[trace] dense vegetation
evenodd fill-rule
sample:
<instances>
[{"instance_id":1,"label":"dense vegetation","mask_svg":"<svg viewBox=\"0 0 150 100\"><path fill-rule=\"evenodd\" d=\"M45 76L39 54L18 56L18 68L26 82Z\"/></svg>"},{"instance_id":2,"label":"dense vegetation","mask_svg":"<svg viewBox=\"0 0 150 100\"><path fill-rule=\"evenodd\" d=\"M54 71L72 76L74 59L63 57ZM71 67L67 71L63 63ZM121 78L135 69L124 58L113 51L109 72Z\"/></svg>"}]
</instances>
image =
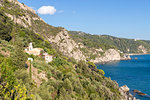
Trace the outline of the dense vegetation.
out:
<instances>
[{"instance_id":1,"label":"dense vegetation","mask_svg":"<svg viewBox=\"0 0 150 100\"><path fill-rule=\"evenodd\" d=\"M21 45L16 43L16 45L17 46L10 45L10 43L5 41L1 40L1 44L11 46L15 49L11 52L12 54L18 50L18 56L5 57L2 52L1 56L0 75L1 80L0 84L2 93L0 93L0 97L4 99L12 98L13 99L17 98L19 99L23 98L24 99L33 99L35 98L45 100L55 99L66 100L74 98L75 99L86 99L97 100L102 99L100 100L110 99L114 100L119 99L120 96L117 83L112 81L111 79L104 77L104 72L101 70L96 69L96 67L93 63L89 62L88 63L81 61L77 63L74 61L65 57L63 57L57 56L51 63L47 64L42 58L38 57L34 57L34 62L32 63L34 67L38 69L39 71L43 71L47 73L46 74L48 81L43 80L42 84L38 88L35 81L31 79L26 67L24 66L25 62L22 58L25 57L24 53L20 52L22 47L18 49L14 47L18 47L17 45ZM2 45L0 46L6 50L13 50L11 49L7 49L10 47L3 47ZM30 55L25 55L28 56Z\"/></svg>"},{"instance_id":2,"label":"dense vegetation","mask_svg":"<svg viewBox=\"0 0 150 100\"><path fill-rule=\"evenodd\" d=\"M53 48L51 44L43 37L39 34L33 32L33 30L25 28L15 23L8 18L5 14L9 6L11 7L15 6L6 0L3 1L6 1L2 3L6 6L0 7L0 99L7 100L11 99L14 100L20 99L25 100L49 100L53 99L58 100L70 100L74 99L83 100L118 100L121 98L119 90L117 83L109 78L104 77L104 71L97 69L95 65L91 62L87 62L81 61L77 62L72 58L68 58L63 56L57 52ZM47 52L53 56L53 61L47 64L41 56L36 56L27 54L24 52L25 46L26 48L31 41L35 47L43 48ZM40 73L44 73L46 78L41 79L38 77L41 83L38 87L37 82L33 77L37 77ZM54 30L50 29L51 35L59 33L59 28L54 28ZM32 70L28 71L28 69L32 67L38 70L38 75L32 74ZM17 15L21 10L10 10L11 14ZM30 57L34 58L34 61L32 63L26 60ZM51 25L47 27L52 27Z\"/></svg>"},{"instance_id":3,"label":"dense vegetation","mask_svg":"<svg viewBox=\"0 0 150 100\"><path fill-rule=\"evenodd\" d=\"M121 51L125 53L143 53L142 51L138 49L140 45L144 46L147 50L149 53L150 51L150 44L149 44L150 42L149 41L137 40L136 41L133 39L118 38L116 37L105 35L93 35L82 32L75 31L71 31L68 33L70 33L72 37L76 42L80 42L84 44L86 46L90 48L92 47L97 48L102 48L103 50L107 50L109 48L116 48Z\"/></svg>"},{"instance_id":4,"label":"dense vegetation","mask_svg":"<svg viewBox=\"0 0 150 100\"><path fill-rule=\"evenodd\" d=\"M149 44L150 44L150 41L148 40L142 40L145 42Z\"/></svg>"}]
</instances>

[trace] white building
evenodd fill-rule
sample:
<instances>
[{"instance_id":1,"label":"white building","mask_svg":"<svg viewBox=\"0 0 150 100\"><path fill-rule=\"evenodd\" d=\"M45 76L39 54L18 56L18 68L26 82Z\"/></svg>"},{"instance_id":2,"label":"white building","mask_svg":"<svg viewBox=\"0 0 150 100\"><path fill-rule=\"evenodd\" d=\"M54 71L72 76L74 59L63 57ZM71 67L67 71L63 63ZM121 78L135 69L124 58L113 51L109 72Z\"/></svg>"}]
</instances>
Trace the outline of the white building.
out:
<instances>
[{"instance_id":1,"label":"white building","mask_svg":"<svg viewBox=\"0 0 150 100\"><path fill-rule=\"evenodd\" d=\"M42 54L44 55L44 58L47 63L51 62L53 60L53 56L52 56L47 53Z\"/></svg>"},{"instance_id":2,"label":"white building","mask_svg":"<svg viewBox=\"0 0 150 100\"><path fill-rule=\"evenodd\" d=\"M41 55L41 52L44 51L43 49L39 48L33 48L33 47L32 43L30 43L28 48L25 49L25 52L29 54L32 54L36 56Z\"/></svg>"},{"instance_id":3,"label":"white building","mask_svg":"<svg viewBox=\"0 0 150 100\"><path fill-rule=\"evenodd\" d=\"M36 56L43 56L43 57L47 63L51 62L53 60L53 56L48 54L49 53L44 53L44 50L40 48L33 48L32 42L31 44L30 42L29 47L28 46L25 50L25 52L31 55L32 54ZM34 60L30 58L27 59L30 60L32 62Z\"/></svg>"}]
</instances>

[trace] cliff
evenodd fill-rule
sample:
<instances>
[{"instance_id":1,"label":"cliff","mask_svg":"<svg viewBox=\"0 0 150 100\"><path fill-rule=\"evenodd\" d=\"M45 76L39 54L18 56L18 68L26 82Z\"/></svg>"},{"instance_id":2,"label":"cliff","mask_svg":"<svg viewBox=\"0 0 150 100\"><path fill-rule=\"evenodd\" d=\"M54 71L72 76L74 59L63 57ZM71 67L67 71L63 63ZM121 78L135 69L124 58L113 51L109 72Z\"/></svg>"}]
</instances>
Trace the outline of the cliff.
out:
<instances>
[{"instance_id":1,"label":"cliff","mask_svg":"<svg viewBox=\"0 0 150 100\"><path fill-rule=\"evenodd\" d=\"M103 62L116 61L121 60L121 58L120 54L117 50L113 49L108 49L103 55L102 57L101 55L97 56L94 60L90 60L95 63Z\"/></svg>"},{"instance_id":2,"label":"cliff","mask_svg":"<svg viewBox=\"0 0 150 100\"><path fill-rule=\"evenodd\" d=\"M58 47L61 52L63 52L63 54L67 56L72 57L77 60L79 61L80 60L84 60L84 61L88 59L93 62L95 63L104 62L112 61L116 60L120 60L121 56L120 58L120 54L117 50L113 49L109 49L104 52L103 50L101 51L100 49L98 50L96 49L97 50L93 49L94 50L88 49L88 52L89 52L94 55L96 55L95 59L93 60L94 59L89 59L89 54L87 53L85 53L82 51L83 48L86 49L88 48L80 44L78 44L69 36L68 31L64 29L55 36L47 36L47 40L51 42L51 43L55 43ZM99 52L99 51L105 53L102 56ZM81 48L82 46L82 49Z\"/></svg>"},{"instance_id":3,"label":"cliff","mask_svg":"<svg viewBox=\"0 0 150 100\"><path fill-rule=\"evenodd\" d=\"M48 41L51 43L53 43L57 45L59 49L63 54L64 55L69 56L67 57L72 57L77 60L79 61L80 60L86 60L86 58L83 54L79 49L79 47L77 43L73 40L72 40L67 31L68 30L63 29L65 30L63 30L60 32L55 36L46 36Z\"/></svg>"}]
</instances>

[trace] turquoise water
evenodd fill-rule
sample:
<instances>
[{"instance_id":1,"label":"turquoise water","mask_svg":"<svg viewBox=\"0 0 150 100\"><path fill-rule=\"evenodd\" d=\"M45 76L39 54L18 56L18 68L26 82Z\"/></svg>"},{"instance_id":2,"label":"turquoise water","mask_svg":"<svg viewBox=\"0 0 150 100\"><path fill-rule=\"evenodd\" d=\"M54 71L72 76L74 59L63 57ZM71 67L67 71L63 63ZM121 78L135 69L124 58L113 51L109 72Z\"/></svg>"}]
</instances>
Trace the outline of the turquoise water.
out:
<instances>
[{"instance_id":1,"label":"turquoise water","mask_svg":"<svg viewBox=\"0 0 150 100\"><path fill-rule=\"evenodd\" d=\"M131 90L135 89L139 90L144 93L150 95L150 55L138 55L134 56L130 56L133 58L137 58L136 57L139 59L135 60L136 59L132 60L124 61L113 62L101 65L100 64L96 66L100 69L102 69L104 70L106 74L104 75L107 77L111 77L111 79L117 81L119 84L119 86L127 85L130 89ZM136 95L137 98L143 100L150 100L150 98L149 97L145 97L139 96Z\"/></svg>"}]
</instances>

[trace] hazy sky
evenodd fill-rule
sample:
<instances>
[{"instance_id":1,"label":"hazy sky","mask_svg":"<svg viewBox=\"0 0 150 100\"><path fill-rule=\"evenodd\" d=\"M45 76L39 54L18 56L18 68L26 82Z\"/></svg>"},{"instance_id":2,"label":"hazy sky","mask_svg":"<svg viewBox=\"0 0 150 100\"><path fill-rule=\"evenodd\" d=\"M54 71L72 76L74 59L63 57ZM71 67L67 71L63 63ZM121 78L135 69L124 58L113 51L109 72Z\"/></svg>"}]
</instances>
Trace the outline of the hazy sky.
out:
<instances>
[{"instance_id":1,"label":"hazy sky","mask_svg":"<svg viewBox=\"0 0 150 100\"><path fill-rule=\"evenodd\" d=\"M21 2L22 2L36 10L39 16L43 18L45 21L51 25L64 27L69 30L82 31L93 34L106 34L119 37L133 38L144 39L150 40L150 0L17 0Z\"/></svg>"}]
</instances>

